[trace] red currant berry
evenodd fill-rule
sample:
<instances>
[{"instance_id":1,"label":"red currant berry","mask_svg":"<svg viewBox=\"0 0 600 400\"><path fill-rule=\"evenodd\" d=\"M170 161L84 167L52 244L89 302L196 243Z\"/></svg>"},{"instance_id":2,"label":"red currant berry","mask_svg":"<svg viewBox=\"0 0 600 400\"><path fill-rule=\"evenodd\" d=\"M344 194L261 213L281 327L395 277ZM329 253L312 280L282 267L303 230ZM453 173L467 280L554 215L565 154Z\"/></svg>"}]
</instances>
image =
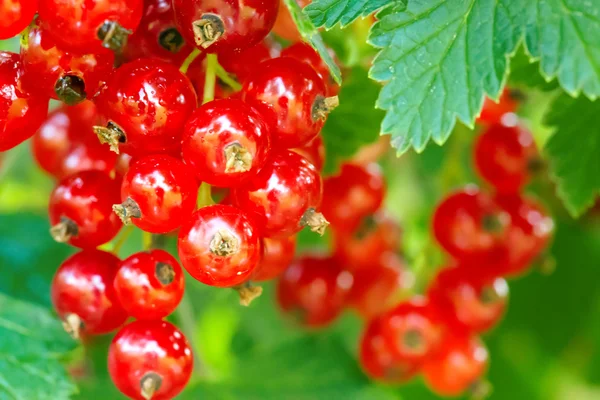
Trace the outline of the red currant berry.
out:
<instances>
[{"instance_id":1,"label":"red currant berry","mask_svg":"<svg viewBox=\"0 0 600 400\"><path fill-rule=\"evenodd\" d=\"M141 19L143 7L143 0L90 0L86 1L70 0L39 0L39 20L43 29L51 34L61 48L83 52L97 51L101 46L118 51L125 45L128 35L136 29Z\"/></svg>"},{"instance_id":2,"label":"red currant berry","mask_svg":"<svg viewBox=\"0 0 600 400\"><path fill-rule=\"evenodd\" d=\"M317 135L314 139L304 146L299 148L295 148L291 150L301 155L305 158L312 164L313 164L318 171L322 171L325 163L325 148L323 140L321 135Z\"/></svg>"},{"instance_id":3,"label":"red currant berry","mask_svg":"<svg viewBox=\"0 0 600 400\"><path fill-rule=\"evenodd\" d=\"M360 365L364 372L371 378L385 383L396 384L406 382L412 378L419 372L420 364L414 361L403 359L397 356L392 350L389 343L383 335L381 327L381 320L376 318L369 322L361 339L359 350L359 357Z\"/></svg>"},{"instance_id":4,"label":"red currant berry","mask_svg":"<svg viewBox=\"0 0 600 400\"><path fill-rule=\"evenodd\" d=\"M439 395L444 396L458 396L469 390L476 390L487 368L488 362L488 354L487 350L479 338L466 335L448 335L439 352L426 362L423 367L424 378L429 388Z\"/></svg>"},{"instance_id":5,"label":"red currant berry","mask_svg":"<svg viewBox=\"0 0 600 400\"><path fill-rule=\"evenodd\" d=\"M120 330L114 338L109 348L108 357L108 370L112 380L117 388L129 398L137 400L169 400L177 396L185 387L191 376L193 368L193 354L188 342L183 333L170 323L165 321L137 321L127 325Z\"/></svg>"},{"instance_id":6,"label":"red currant berry","mask_svg":"<svg viewBox=\"0 0 600 400\"><path fill-rule=\"evenodd\" d=\"M263 253L259 264L252 277L252 281L265 281L273 279L282 274L289 266L293 260L296 249L296 235L285 237L272 239L263 237L262 244Z\"/></svg>"},{"instance_id":7,"label":"red currant berry","mask_svg":"<svg viewBox=\"0 0 600 400\"><path fill-rule=\"evenodd\" d=\"M370 164L365 166L352 164L344 164L339 175L325 179L324 188L322 210L327 219L337 231L354 232L358 229L363 219L373 214L381 207L385 194L385 182L381 170L377 164Z\"/></svg>"},{"instance_id":8,"label":"red currant berry","mask_svg":"<svg viewBox=\"0 0 600 400\"><path fill-rule=\"evenodd\" d=\"M225 205L214 205L198 209L180 229L178 244L179 257L183 266L194 278L207 285L219 287L231 287L239 285L248 280L256 268L260 260L261 253L260 240L255 227L249 218L240 210L234 207Z\"/></svg>"},{"instance_id":9,"label":"red currant berry","mask_svg":"<svg viewBox=\"0 0 600 400\"><path fill-rule=\"evenodd\" d=\"M180 146L181 136L185 123L197 105L197 98L191 83L175 66L158 60L142 59L120 66L100 93L96 101L100 114L108 120L106 127L97 127L96 132L102 141L109 144L114 151L118 152L119 148L132 155L145 155L151 153L175 153Z\"/></svg>"},{"instance_id":10,"label":"red currant berry","mask_svg":"<svg viewBox=\"0 0 600 400\"><path fill-rule=\"evenodd\" d=\"M121 228L122 224L118 217L112 211L112 206L119 198L119 190L118 183L103 172L97 171L83 171L77 174L72 175L60 181L50 196L49 211L50 222L52 226L51 233L54 239L59 242L67 242L74 246L82 248L93 248L108 242L114 238Z\"/></svg>"},{"instance_id":11,"label":"red currant berry","mask_svg":"<svg viewBox=\"0 0 600 400\"><path fill-rule=\"evenodd\" d=\"M498 124L492 124L479 137L476 143L474 153L475 165L482 178L491 184L499 193L517 193L529 182L532 172L539 168L540 163L534 141L529 131L520 125L510 126Z\"/></svg>"},{"instance_id":12,"label":"red currant berry","mask_svg":"<svg viewBox=\"0 0 600 400\"><path fill-rule=\"evenodd\" d=\"M173 256L162 250L152 250L152 251L136 253L121 262L114 281L114 287L120 303L129 315L137 319L150 320L160 320L173 312L183 297L185 280L182 269Z\"/></svg>"},{"instance_id":13,"label":"red currant berry","mask_svg":"<svg viewBox=\"0 0 600 400\"><path fill-rule=\"evenodd\" d=\"M469 186L462 190L451 194L439 204L433 216L433 232L436 239L445 250L456 259L468 261L482 259L488 259L503 255L507 241L507 235L511 222L510 216L498 206L492 197L473 186Z\"/></svg>"},{"instance_id":14,"label":"red currant berry","mask_svg":"<svg viewBox=\"0 0 600 400\"><path fill-rule=\"evenodd\" d=\"M31 96L21 90L18 81L18 77L20 66L19 55L14 53L0 52L0 151L6 151L16 146L33 135L46 117L48 112L48 99L39 97Z\"/></svg>"},{"instance_id":15,"label":"red currant berry","mask_svg":"<svg viewBox=\"0 0 600 400\"><path fill-rule=\"evenodd\" d=\"M514 113L518 106L518 97L517 93L507 88L505 88L497 102L487 97L485 99L481 113L477 121L484 124L496 124L501 123L503 116L508 113Z\"/></svg>"},{"instance_id":16,"label":"red currant berry","mask_svg":"<svg viewBox=\"0 0 600 400\"><path fill-rule=\"evenodd\" d=\"M138 28L128 39L127 44L124 50L124 60L131 61L142 58L150 58L157 59L177 65L182 63L192 50L192 46L187 43L175 25L175 17L171 1L169 0L146 0L144 3L144 13Z\"/></svg>"},{"instance_id":17,"label":"red currant berry","mask_svg":"<svg viewBox=\"0 0 600 400\"><path fill-rule=\"evenodd\" d=\"M173 0L173 4L177 21L182 33L190 43L194 44L200 49L212 53L227 51L234 51L239 52L263 40L273 27L277 15L279 4L278 0Z\"/></svg>"},{"instance_id":18,"label":"red currant berry","mask_svg":"<svg viewBox=\"0 0 600 400\"><path fill-rule=\"evenodd\" d=\"M184 161L193 168L198 178L202 181L214 186L227 187L237 186L243 181L257 174L258 170L264 166L270 147L270 140L268 127L259 114L252 108L240 100L227 99L209 102L197 109L189 119L183 134L182 147L182 153Z\"/></svg>"},{"instance_id":19,"label":"red currant berry","mask_svg":"<svg viewBox=\"0 0 600 400\"><path fill-rule=\"evenodd\" d=\"M283 0L281 0L278 14L273 29L273 33L282 38L288 41L295 42L303 40L294 21L291 16L289 11ZM302 9L311 2L311 0L295 0Z\"/></svg>"},{"instance_id":20,"label":"red currant berry","mask_svg":"<svg viewBox=\"0 0 600 400\"><path fill-rule=\"evenodd\" d=\"M326 85L327 89L327 94L330 96L338 95L339 91L339 85L337 85L330 73L328 67L319 54L307 43L300 41L293 44L281 52L281 57L290 57L306 63L316 70L316 72ZM335 55L332 50L328 49L331 56L335 59Z\"/></svg>"},{"instance_id":21,"label":"red currant berry","mask_svg":"<svg viewBox=\"0 0 600 400\"><path fill-rule=\"evenodd\" d=\"M152 155L135 160L130 167L122 182L121 193L122 204L115 205L113 209L126 224L130 222L146 232L159 233L166 233L178 228L183 222L187 220L195 209L198 189L198 184L191 169L181 161L168 155Z\"/></svg>"},{"instance_id":22,"label":"red currant berry","mask_svg":"<svg viewBox=\"0 0 600 400\"><path fill-rule=\"evenodd\" d=\"M338 105L337 97L327 97L325 85L313 68L298 60L286 57L266 61L260 64L245 82L242 92L243 99L259 110L273 130L274 145L284 148L290 148L301 147L313 140L319 133L329 112Z\"/></svg>"},{"instance_id":23,"label":"red currant berry","mask_svg":"<svg viewBox=\"0 0 600 400\"><path fill-rule=\"evenodd\" d=\"M278 305L284 313L290 316L299 324L306 327L315 328L325 327L335 320L342 312L353 284L353 276L348 272L343 270L334 258L324 258L316 256L305 256L292 263L279 279L277 287L277 297Z\"/></svg>"},{"instance_id":24,"label":"red currant berry","mask_svg":"<svg viewBox=\"0 0 600 400\"><path fill-rule=\"evenodd\" d=\"M120 260L112 253L91 249L79 252L67 259L58 269L53 279L51 287L51 296L53 305L60 317L64 322L65 329L75 338L79 338L80 333L87 334L104 334L115 330L125 322L128 316L119 303L113 288L113 282Z\"/></svg>"},{"instance_id":25,"label":"red currant berry","mask_svg":"<svg viewBox=\"0 0 600 400\"><path fill-rule=\"evenodd\" d=\"M505 280L499 277L487 277L470 268L460 266L444 269L439 272L428 290L428 296L433 307L437 309L446 322L454 331L465 330L477 333L487 331L499 322L505 311L508 299L508 286Z\"/></svg>"},{"instance_id":26,"label":"red currant berry","mask_svg":"<svg viewBox=\"0 0 600 400\"><path fill-rule=\"evenodd\" d=\"M280 52L280 48L278 44L267 37L266 39L240 52L234 51L220 53L218 59L219 63L228 73L233 74L241 82L245 82L248 77L253 73L262 62L279 56Z\"/></svg>"},{"instance_id":27,"label":"red currant berry","mask_svg":"<svg viewBox=\"0 0 600 400\"><path fill-rule=\"evenodd\" d=\"M89 101L85 101L76 106L70 107L64 106L51 113L32 139L31 143L33 156L40 167L47 172L58 179L86 170L96 170L108 173L114 169L117 156L95 138L92 129L98 118L94 104Z\"/></svg>"},{"instance_id":28,"label":"red currant berry","mask_svg":"<svg viewBox=\"0 0 600 400\"><path fill-rule=\"evenodd\" d=\"M292 235L300 230L304 226L308 226L314 231L322 234L328 224L321 214L315 211L319 208L321 202L322 184L321 176L312 164L296 153L289 151L282 151L272 155L270 159L255 177L251 178L239 187L233 188L231 193L234 204L256 219L258 227L262 229L262 236L269 237L279 237Z\"/></svg>"},{"instance_id":29,"label":"red currant berry","mask_svg":"<svg viewBox=\"0 0 600 400\"><path fill-rule=\"evenodd\" d=\"M3 18L0 18L0 40L8 39L17 35L27 28L27 27L33 19L38 9L38 0L4 0L0 2L0 14Z\"/></svg>"}]
</instances>

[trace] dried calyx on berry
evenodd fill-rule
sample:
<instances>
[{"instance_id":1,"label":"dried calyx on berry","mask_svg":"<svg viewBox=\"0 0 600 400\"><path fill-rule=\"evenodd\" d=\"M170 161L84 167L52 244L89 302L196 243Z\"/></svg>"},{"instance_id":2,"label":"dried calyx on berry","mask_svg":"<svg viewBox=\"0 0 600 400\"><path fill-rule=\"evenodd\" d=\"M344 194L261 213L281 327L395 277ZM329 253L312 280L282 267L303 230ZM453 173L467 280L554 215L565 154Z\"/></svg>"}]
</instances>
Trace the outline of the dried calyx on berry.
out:
<instances>
[{"instance_id":1,"label":"dried calyx on berry","mask_svg":"<svg viewBox=\"0 0 600 400\"><path fill-rule=\"evenodd\" d=\"M116 22L108 20L106 20L97 31L97 36L102 42L102 46L111 50L119 52L126 46L128 36L132 34L131 30L126 29Z\"/></svg>"},{"instance_id":2,"label":"dried calyx on berry","mask_svg":"<svg viewBox=\"0 0 600 400\"><path fill-rule=\"evenodd\" d=\"M85 89L85 82L81 77L74 75L67 74L57 80L55 86L55 92L59 100L68 105L72 106L78 104L86 99L87 95Z\"/></svg>"},{"instance_id":3,"label":"dried calyx on berry","mask_svg":"<svg viewBox=\"0 0 600 400\"><path fill-rule=\"evenodd\" d=\"M119 148L119 144L126 143L126 137L125 133L118 125L111 121L109 121L105 127L99 126L94 126L93 129L98 138L102 144L109 144L111 151L112 151L118 154L120 153Z\"/></svg>"}]
</instances>

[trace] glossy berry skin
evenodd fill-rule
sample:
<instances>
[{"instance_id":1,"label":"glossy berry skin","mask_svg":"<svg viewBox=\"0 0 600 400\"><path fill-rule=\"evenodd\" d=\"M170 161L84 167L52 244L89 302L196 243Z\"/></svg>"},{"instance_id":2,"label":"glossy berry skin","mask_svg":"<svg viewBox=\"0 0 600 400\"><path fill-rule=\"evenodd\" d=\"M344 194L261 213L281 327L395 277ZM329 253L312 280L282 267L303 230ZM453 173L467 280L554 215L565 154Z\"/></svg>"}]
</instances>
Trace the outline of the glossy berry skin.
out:
<instances>
[{"instance_id":1,"label":"glossy berry skin","mask_svg":"<svg viewBox=\"0 0 600 400\"><path fill-rule=\"evenodd\" d=\"M174 153L180 146L181 136L185 123L197 105L196 95L190 81L173 65L159 60L141 59L122 65L115 73L101 92L96 101L100 114L119 128L125 136L116 138L120 149L132 155L144 155L150 153Z\"/></svg>"},{"instance_id":2,"label":"glossy berry skin","mask_svg":"<svg viewBox=\"0 0 600 400\"><path fill-rule=\"evenodd\" d=\"M17 35L24 30L25 30L32 20L38 8L38 0L3 0L0 4L0 14L3 18L0 18L0 40L8 39Z\"/></svg>"},{"instance_id":3,"label":"glossy berry skin","mask_svg":"<svg viewBox=\"0 0 600 400\"><path fill-rule=\"evenodd\" d=\"M232 197L234 205L249 213L249 215L257 221L257 226L261 228L263 237L279 237L292 235L302 229L302 218L309 209L318 209L321 203L322 187L321 176L312 164L296 153L289 151L281 151L272 155L270 159L255 177L251 178L240 186L232 189Z\"/></svg>"},{"instance_id":4,"label":"glossy berry skin","mask_svg":"<svg viewBox=\"0 0 600 400\"><path fill-rule=\"evenodd\" d=\"M483 179L488 182L500 193L518 193L530 180L532 173L539 163L538 155L533 138L528 130L519 125L511 126L499 124L494 124L487 127L477 140L474 151L475 166Z\"/></svg>"},{"instance_id":5,"label":"glossy berry skin","mask_svg":"<svg viewBox=\"0 0 600 400\"><path fill-rule=\"evenodd\" d=\"M362 369L370 378L384 383L395 384L406 382L415 376L419 371L420 367L420 363L410 360L402 359L393 352L389 343L384 336L381 327L381 320L378 318L374 318L367 323L365 331L362 336L359 346L359 362Z\"/></svg>"},{"instance_id":6,"label":"glossy berry skin","mask_svg":"<svg viewBox=\"0 0 600 400\"><path fill-rule=\"evenodd\" d=\"M259 264L254 273L251 280L255 282L265 281L273 279L280 275L289 267L293 260L296 249L296 235L280 238L263 238L262 243L262 248L263 252Z\"/></svg>"},{"instance_id":7,"label":"glossy berry skin","mask_svg":"<svg viewBox=\"0 0 600 400\"><path fill-rule=\"evenodd\" d=\"M326 115L330 111L323 102L328 97L325 85L314 69L301 61L287 57L283 57L262 62L257 68L247 79L242 90L243 99L259 111L273 130L273 136L274 146L285 148L301 147L308 143L316 137L323 126Z\"/></svg>"},{"instance_id":8,"label":"glossy berry skin","mask_svg":"<svg viewBox=\"0 0 600 400\"><path fill-rule=\"evenodd\" d=\"M367 165L347 164L343 165L339 174L325 180L323 196L322 210L325 217L337 231L351 233L356 232L364 218L372 215L381 207L386 191L383 173L377 164L372 163Z\"/></svg>"},{"instance_id":9,"label":"glossy berry skin","mask_svg":"<svg viewBox=\"0 0 600 400\"><path fill-rule=\"evenodd\" d=\"M239 52L256 44L265 38L272 28L277 16L279 4L278 0L172 0L178 25L187 41L200 49L210 53L232 52Z\"/></svg>"},{"instance_id":10,"label":"glossy berry skin","mask_svg":"<svg viewBox=\"0 0 600 400\"><path fill-rule=\"evenodd\" d=\"M6 151L16 146L33 135L46 117L48 112L48 98L33 96L21 90L18 83L20 63L18 54L6 52L0 52L0 151Z\"/></svg>"},{"instance_id":11,"label":"glossy berry skin","mask_svg":"<svg viewBox=\"0 0 600 400\"><path fill-rule=\"evenodd\" d=\"M92 53L76 53L60 49L54 40L47 32L43 31L38 26L34 26L28 31L27 40L22 42L21 49L22 74L21 81L24 89L39 96L57 99L71 105L77 104L86 98L93 98L99 89L113 72L114 57L113 52L107 49L100 49ZM78 82L61 84L61 80L74 79Z\"/></svg>"},{"instance_id":12,"label":"glossy berry skin","mask_svg":"<svg viewBox=\"0 0 600 400\"><path fill-rule=\"evenodd\" d=\"M486 371L488 363L488 354L487 350L479 338L473 336L457 334L458 335L450 335L445 339L440 351L428 360L423 367L423 375L429 388L437 394L443 396L457 396L463 394L470 389L474 389Z\"/></svg>"},{"instance_id":13,"label":"glossy berry skin","mask_svg":"<svg viewBox=\"0 0 600 400\"><path fill-rule=\"evenodd\" d=\"M63 262L55 274L51 286L51 297L54 307L61 319L66 322L70 321L70 315L76 315L82 326L75 325L73 333L77 336L79 332L91 335L108 333L116 329L124 323L128 316L124 309L120 305L113 287L113 282L120 260L111 253L93 249L78 252Z\"/></svg>"},{"instance_id":14,"label":"glossy berry skin","mask_svg":"<svg viewBox=\"0 0 600 400\"><path fill-rule=\"evenodd\" d=\"M65 241L74 246L82 248L93 248L108 242L114 238L121 228L122 224L118 217L112 212L112 205L119 200L119 189L118 182L112 179L105 173L98 171L83 171L73 175L69 176L60 181L51 194L49 204L49 217L51 226L56 227L62 222L68 221L66 233L59 234L53 233L55 240Z\"/></svg>"},{"instance_id":15,"label":"glossy berry skin","mask_svg":"<svg viewBox=\"0 0 600 400\"><path fill-rule=\"evenodd\" d=\"M322 328L334 321L342 312L351 289L353 282L353 276L348 272L343 270L334 259L317 256L304 256L291 264L279 279L277 287L277 302L282 311L293 318L300 325L311 328Z\"/></svg>"},{"instance_id":16,"label":"glossy berry skin","mask_svg":"<svg viewBox=\"0 0 600 400\"><path fill-rule=\"evenodd\" d=\"M436 308L441 316L454 331L485 332L498 324L504 313L508 302L508 285L502 277L488 277L471 268L463 266L442 269L432 282L428 290L428 297L432 306Z\"/></svg>"},{"instance_id":17,"label":"glossy berry skin","mask_svg":"<svg viewBox=\"0 0 600 400\"><path fill-rule=\"evenodd\" d=\"M291 149L295 152L301 155L305 158L312 164L313 164L318 171L322 171L325 163L325 148L323 140L321 135L319 134L312 140L307 144L302 147Z\"/></svg>"},{"instance_id":18,"label":"glossy berry skin","mask_svg":"<svg viewBox=\"0 0 600 400\"><path fill-rule=\"evenodd\" d=\"M183 297L184 291L185 279L182 269L173 256L162 250L153 250L149 251L136 253L121 262L114 281L114 288L120 303L130 316L140 320L160 320L173 312Z\"/></svg>"},{"instance_id":19,"label":"glossy berry skin","mask_svg":"<svg viewBox=\"0 0 600 400\"><path fill-rule=\"evenodd\" d=\"M137 206L138 210L126 210L127 216L131 216L131 222L144 231L155 233L167 233L179 227L190 217L196 206L198 184L191 169L181 161L171 156L158 154L147 156L133 161L123 180L121 188L121 198L125 206L129 198L136 204L132 208Z\"/></svg>"},{"instance_id":20,"label":"glossy berry skin","mask_svg":"<svg viewBox=\"0 0 600 400\"><path fill-rule=\"evenodd\" d=\"M69 175L88 170L98 170L108 174L114 169L117 157L115 153L111 152L107 146L101 144L94 135L92 128L98 121L97 109L91 101L85 101L75 106L63 106L51 113L36 134L32 137L31 148L35 160L42 169L57 179L61 179Z\"/></svg>"},{"instance_id":21,"label":"glossy berry skin","mask_svg":"<svg viewBox=\"0 0 600 400\"><path fill-rule=\"evenodd\" d=\"M500 124L503 116L508 113L514 113L518 106L518 101L517 99L509 88L505 88L500 96L498 103L486 96L481 113L477 121L483 124Z\"/></svg>"},{"instance_id":22,"label":"glossy berry skin","mask_svg":"<svg viewBox=\"0 0 600 400\"><path fill-rule=\"evenodd\" d=\"M99 37L102 33L105 22L117 23L124 29L134 32L142 18L143 0L89 0L84 2L68 0L40 0L39 7L39 20L42 28L50 34L61 48L81 52L96 51L103 46L109 47L110 43L104 43Z\"/></svg>"},{"instance_id":23,"label":"glossy berry skin","mask_svg":"<svg viewBox=\"0 0 600 400\"><path fill-rule=\"evenodd\" d=\"M122 328L113 339L108 352L108 371L115 386L125 395L129 398L137 400L166 400L173 399L183 390L190 378L193 368L193 354L189 344L183 333L169 322L157 320L158 321L135 321Z\"/></svg>"},{"instance_id":24,"label":"glossy berry skin","mask_svg":"<svg viewBox=\"0 0 600 400\"><path fill-rule=\"evenodd\" d=\"M235 51L223 52L218 57L219 64L229 73L235 75L238 81L243 83L258 67L262 62L280 56L280 46L275 42L267 37L266 39L240 52Z\"/></svg>"},{"instance_id":25,"label":"glossy berry skin","mask_svg":"<svg viewBox=\"0 0 600 400\"><path fill-rule=\"evenodd\" d=\"M327 88L327 93L329 96L338 95L340 87L336 84L331 75L327 66L319 54L308 44L302 41L298 41L285 49L281 53L281 57L290 57L306 63L314 69L325 84ZM330 50L329 52L335 60L335 54Z\"/></svg>"},{"instance_id":26,"label":"glossy berry skin","mask_svg":"<svg viewBox=\"0 0 600 400\"><path fill-rule=\"evenodd\" d=\"M182 153L184 161L193 168L198 179L211 185L222 187L230 187L237 186L245 180L255 175L265 164L270 147L270 131L260 114L240 100L234 99L226 99L208 102L193 112L185 127L182 140Z\"/></svg>"},{"instance_id":27,"label":"glossy berry skin","mask_svg":"<svg viewBox=\"0 0 600 400\"><path fill-rule=\"evenodd\" d=\"M261 253L261 245L257 230L250 218L246 216L244 212L234 207L226 205L214 205L198 209L184 224L180 230L178 242L178 253L183 266L193 277L206 285L220 287L233 287L246 281L252 274L260 261Z\"/></svg>"}]
</instances>

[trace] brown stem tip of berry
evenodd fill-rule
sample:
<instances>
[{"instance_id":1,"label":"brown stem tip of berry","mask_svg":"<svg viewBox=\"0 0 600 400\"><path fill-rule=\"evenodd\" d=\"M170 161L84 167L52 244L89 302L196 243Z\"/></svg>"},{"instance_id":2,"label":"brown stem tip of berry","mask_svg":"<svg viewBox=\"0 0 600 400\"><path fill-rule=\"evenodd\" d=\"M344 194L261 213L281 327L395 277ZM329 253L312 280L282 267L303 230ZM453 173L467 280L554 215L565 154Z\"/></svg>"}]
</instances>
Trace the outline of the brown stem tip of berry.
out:
<instances>
[{"instance_id":1,"label":"brown stem tip of berry","mask_svg":"<svg viewBox=\"0 0 600 400\"><path fill-rule=\"evenodd\" d=\"M64 75L56 81L54 90L59 100L70 106L73 106L85 100L86 98L85 83L83 79L75 75Z\"/></svg>"},{"instance_id":2,"label":"brown stem tip of berry","mask_svg":"<svg viewBox=\"0 0 600 400\"><path fill-rule=\"evenodd\" d=\"M106 20L97 31L97 36L102 42L103 47L107 48L116 52L120 52L125 46L129 35L132 34L132 31L124 28L119 23L108 20Z\"/></svg>"},{"instance_id":3,"label":"brown stem tip of berry","mask_svg":"<svg viewBox=\"0 0 600 400\"><path fill-rule=\"evenodd\" d=\"M253 300L261 296L263 289L259 286L255 286L248 282L240 286L233 288L238 292L240 300L240 305L247 307L251 304Z\"/></svg>"},{"instance_id":4,"label":"brown stem tip of berry","mask_svg":"<svg viewBox=\"0 0 600 400\"><path fill-rule=\"evenodd\" d=\"M312 232L316 232L322 236L324 234L327 227L329 223L322 214L318 212L313 208L309 208L304 214L301 219L300 224L302 226L308 226Z\"/></svg>"},{"instance_id":5,"label":"brown stem tip of berry","mask_svg":"<svg viewBox=\"0 0 600 400\"><path fill-rule=\"evenodd\" d=\"M206 13L202 15L200 19L193 22L192 25L196 45L206 49L217 41L225 33L225 29L223 21L220 16L210 13Z\"/></svg>"},{"instance_id":6,"label":"brown stem tip of berry","mask_svg":"<svg viewBox=\"0 0 600 400\"><path fill-rule=\"evenodd\" d=\"M312 108L312 118L315 122L319 120L325 121L330 112L334 110L339 104L339 99L337 96L327 97L318 96L315 101Z\"/></svg>"},{"instance_id":7,"label":"brown stem tip of berry","mask_svg":"<svg viewBox=\"0 0 600 400\"><path fill-rule=\"evenodd\" d=\"M61 217L59 223L55 225L50 228L50 233L53 239L57 242L61 243L65 243L69 241L73 237L78 236L78 227L76 223L72 220L66 217Z\"/></svg>"},{"instance_id":8,"label":"brown stem tip of berry","mask_svg":"<svg viewBox=\"0 0 600 400\"><path fill-rule=\"evenodd\" d=\"M105 144L109 144L110 150L118 154L119 154L119 143L125 143L126 139L125 133L119 126L112 122L108 122L106 127L98 126L94 126L93 129L94 133L98 136L100 143Z\"/></svg>"},{"instance_id":9,"label":"brown stem tip of berry","mask_svg":"<svg viewBox=\"0 0 600 400\"><path fill-rule=\"evenodd\" d=\"M141 396L146 400L151 400L156 392L159 390L162 384L162 377L154 372L149 372L144 375L140 381Z\"/></svg>"},{"instance_id":10,"label":"brown stem tip of berry","mask_svg":"<svg viewBox=\"0 0 600 400\"><path fill-rule=\"evenodd\" d=\"M403 336L403 340L402 341L404 346L412 351L419 351L425 346L425 342L422 333L417 330L412 329L405 332Z\"/></svg>"},{"instance_id":11,"label":"brown stem tip of berry","mask_svg":"<svg viewBox=\"0 0 600 400\"><path fill-rule=\"evenodd\" d=\"M125 225L129 225L131 222L131 218L141 218L141 211L138 205L132 198L128 197L122 204L116 204L112 206L113 211L116 213Z\"/></svg>"},{"instance_id":12,"label":"brown stem tip of berry","mask_svg":"<svg viewBox=\"0 0 600 400\"><path fill-rule=\"evenodd\" d=\"M175 272L172 266L166 263L160 262L156 263L155 275L161 284L166 286L173 282L175 278Z\"/></svg>"},{"instance_id":13,"label":"brown stem tip of berry","mask_svg":"<svg viewBox=\"0 0 600 400\"><path fill-rule=\"evenodd\" d=\"M71 313L66 315L62 323L64 329L73 339L78 340L80 337L80 333L83 328L83 323L80 317L75 314Z\"/></svg>"},{"instance_id":14,"label":"brown stem tip of berry","mask_svg":"<svg viewBox=\"0 0 600 400\"><path fill-rule=\"evenodd\" d=\"M239 251L240 244L238 238L229 231L225 229L221 229L216 232L211 241L209 245L210 251L215 255L225 257L235 254Z\"/></svg>"},{"instance_id":15,"label":"brown stem tip of berry","mask_svg":"<svg viewBox=\"0 0 600 400\"><path fill-rule=\"evenodd\" d=\"M241 145L238 143L232 143L224 148L224 151L226 160L225 173L237 173L249 171L251 169L252 165L253 158L251 153Z\"/></svg>"}]
</instances>

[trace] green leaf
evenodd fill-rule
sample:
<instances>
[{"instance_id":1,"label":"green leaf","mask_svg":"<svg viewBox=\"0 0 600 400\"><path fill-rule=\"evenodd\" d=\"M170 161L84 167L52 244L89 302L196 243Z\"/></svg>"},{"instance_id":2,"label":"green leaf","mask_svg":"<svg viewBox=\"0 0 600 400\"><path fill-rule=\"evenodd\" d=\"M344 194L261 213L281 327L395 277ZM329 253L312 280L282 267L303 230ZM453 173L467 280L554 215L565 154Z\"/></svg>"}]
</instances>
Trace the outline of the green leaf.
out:
<instances>
[{"instance_id":1,"label":"green leaf","mask_svg":"<svg viewBox=\"0 0 600 400\"><path fill-rule=\"evenodd\" d=\"M546 118L546 123L555 129L555 132L548 142L545 149L550 162L550 167L558 185L558 195L563 201L568 211L574 216L579 216L588 208L593 205L595 198L600 192L600 174L598 173L600 148L600 126L597 119L600 114L600 101L593 102L585 98L574 99L564 94L555 100Z\"/></svg>"},{"instance_id":2,"label":"green leaf","mask_svg":"<svg viewBox=\"0 0 600 400\"><path fill-rule=\"evenodd\" d=\"M343 27L349 24L358 18L367 16L377 10L392 4L396 11L403 11L406 7L406 0L315 0L303 9L316 27L324 26L328 30L338 23Z\"/></svg>"},{"instance_id":3,"label":"green leaf","mask_svg":"<svg viewBox=\"0 0 600 400\"><path fill-rule=\"evenodd\" d=\"M372 78L385 83L378 100L377 106L387 111L382 127L382 132L393 135L392 144L401 153L412 147L421 153L430 139L440 145L446 141L457 119L471 127L480 111L485 93L496 99L504 84L509 68L508 58L523 39L531 56L540 59L541 71L547 79L557 77L560 85L573 96L582 92L592 99L600 95L600 2L583 0L411 0L404 12L385 10L378 15L379 21L373 26L369 40L376 47L381 49L370 72Z\"/></svg>"},{"instance_id":4,"label":"green leaf","mask_svg":"<svg viewBox=\"0 0 600 400\"><path fill-rule=\"evenodd\" d=\"M296 25L301 36L316 50L329 68L331 75L338 84L341 84L342 79L340 69L336 64L329 52L318 31L305 14L295 0L284 0L285 5L289 8L290 14Z\"/></svg>"},{"instance_id":5,"label":"green leaf","mask_svg":"<svg viewBox=\"0 0 600 400\"><path fill-rule=\"evenodd\" d=\"M352 69L339 94L340 104L330 115L322 131L326 152L326 159L325 172L330 174L337 171L342 162L352 157L362 146L375 142L379 136L379 127L384 113L374 108L375 103L380 86L368 79L367 72L357 67Z\"/></svg>"},{"instance_id":6,"label":"green leaf","mask_svg":"<svg viewBox=\"0 0 600 400\"><path fill-rule=\"evenodd\" d=\"M67 399L77 391L70 379L58 360L77 345L64 331L60 322L56 319L43 307L16 300L0 293L0 399L30 400L58 400Z\"/></svg>"}]
</instances>

